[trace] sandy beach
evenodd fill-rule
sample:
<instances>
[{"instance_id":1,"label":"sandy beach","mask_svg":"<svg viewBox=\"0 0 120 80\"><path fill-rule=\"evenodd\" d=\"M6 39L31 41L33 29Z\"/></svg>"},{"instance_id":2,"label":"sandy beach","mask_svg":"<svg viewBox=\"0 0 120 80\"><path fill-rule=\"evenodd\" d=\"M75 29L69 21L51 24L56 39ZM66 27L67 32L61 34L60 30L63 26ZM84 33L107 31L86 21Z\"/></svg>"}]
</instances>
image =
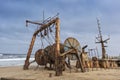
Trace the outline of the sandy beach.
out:
<instances>
[{"instance_id":1,"label":"sandy beach","mask_svg":"<svg viewBox=\"0 0 120 80\"><path fill-rule=\"evenodd\" d=\"M77 72L74 70L70 72L70 70L68 70L64 71L62 76L56 77L55 75L55 71L44 70L43 67L41 67L36 70L35 71L35 67L33 66L31 66L29 70L24 70L23 71L22 66L18 66L14 67L1 67L0 70L0 77L9 78L22 79L26 79L41 80L120 80L120 69L100 69L96 70L96 68L94 71L84 72L86 73ZM49 77L50 75L51 73L51 77Z\"/></svg>"}]
</instances>

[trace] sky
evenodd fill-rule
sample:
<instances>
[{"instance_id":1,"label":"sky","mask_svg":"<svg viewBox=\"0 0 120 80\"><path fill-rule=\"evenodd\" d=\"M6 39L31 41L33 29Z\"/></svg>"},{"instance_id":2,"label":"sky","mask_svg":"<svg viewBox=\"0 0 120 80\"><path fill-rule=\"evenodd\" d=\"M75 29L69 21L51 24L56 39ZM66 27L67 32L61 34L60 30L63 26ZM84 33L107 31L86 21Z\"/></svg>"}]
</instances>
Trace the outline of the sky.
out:
<instances>
[{"instance_id":1,"label":"sky","mask_svg":"<svg viewBox=\"0 0 120 80\"><path fill-rule=\"evenodd\" d=\"M41 21L43 18L43 10L44 12L45 18L51 17L59 13L60 23L60 28L61 42L64 43L64 40L69 37L73 37L77 39L79 42L81 47L87 44L88 46L89 47L85 50L98 47L99 54L101 54L100 44L95 44L95 38L98 34L97 22L96 18L99 18L102 32L103 38L104 39L108 38L108 34L110 36L110 40L108 42L106 50L107 54L111 56L118 56L120 53L120 44L119 46L120 40L120 36L119 38L120 32L120 0L0 0L0 53L8 53L23 54L27 54L27 53L32 36L36 28L36 25L32 25L29 27L25 27L25 22L28 18L28 20L37 21ZM40 48L39 40L37 37L37 41L35 43L34 49L32 53L34 54L36 50Z\"/></svg>"}]
</instances>

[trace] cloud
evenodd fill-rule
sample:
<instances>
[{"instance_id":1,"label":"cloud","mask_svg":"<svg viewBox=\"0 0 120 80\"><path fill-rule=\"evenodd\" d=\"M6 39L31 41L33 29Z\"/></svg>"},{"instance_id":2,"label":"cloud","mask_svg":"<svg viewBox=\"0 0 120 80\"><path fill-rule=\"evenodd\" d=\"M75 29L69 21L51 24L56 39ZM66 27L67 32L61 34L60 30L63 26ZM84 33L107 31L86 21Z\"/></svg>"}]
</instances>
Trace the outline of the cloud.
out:
<instances>
[{"instance_id":1,"label":"cloud","mask_svg":"<svg viewBox=\"0 0 120 80\"><path fill-rule=\"evenodd\" d=\"M103 35L110 35L111 37L111 43L110 43L113 48L111 47L106 49L110 50L109 52L113 50L116 55L119 53L119 49L118 49L120 46L118 45L117 44L120 39L118 38L120 33L119 27L120 23L119 24L120 18L120 13L119 9L120 5L120 1L118 0L93 0L56 0L52 1L46 0L34 0L36 1L31 0L27 1L23 0L17 1L19 0L11 0L13 1L7 0L1 0L0 3L0 44L2 44L2 46L0 46L0 52L2 52L5 50L9 51L7 52L13 51L11 52L17 53L18 51L22 53L26 53L29 46L29 45L32 35L36 28L36 25L30 25L30 27L26 28L25 25L25 20L27 19L35 21L37 20L38 21L42 20L43 16L42 15L43 9L45 13L45 18L53 16L57 13L59 12L60 13L59 18L60 16L61 36L61 40L63 43L65 39L70 36L77 38L80 42L82 46L86 44L90 45L89 46L89 48L95 47L96 46L94 42L95 40L95 35L99 34L98 33L97 28L97 24L96 17L99 17L100 19L101 27ZM10 47L10 45L13 45L13 47ZM39 47L37 46L35 49L36 49ZM117 39L118 41L115 40ZM96 45L99 46L101 45ZM19 44L19 48L18 46Z\"/></svg>"}]
</instances>

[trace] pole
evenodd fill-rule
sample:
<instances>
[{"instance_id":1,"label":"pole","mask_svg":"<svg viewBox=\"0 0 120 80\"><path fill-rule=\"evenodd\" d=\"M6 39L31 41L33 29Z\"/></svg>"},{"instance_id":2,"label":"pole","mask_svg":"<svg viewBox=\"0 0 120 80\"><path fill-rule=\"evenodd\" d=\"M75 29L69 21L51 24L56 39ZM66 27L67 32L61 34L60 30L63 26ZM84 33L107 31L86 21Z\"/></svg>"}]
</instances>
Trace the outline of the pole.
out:
<instances>
[{"instance_id":1,"label":"pole","mask_svg":"<svg viewBox=\"0 0 120 80\"><path fill-rule=\"evenodd\" d=\"M55 39L56 43L56 47L55 54L56 61L55 59L55 64L56 74L54 75L58 76L62 75L61 62L61 58L59 54L60 54L60 22L58 17L56 20L55 26L56 24L56 41Z\"/></svg>"},{"instance_id":2,"label":"pole","mask_svg":"<svg viewBox=\"0 0 120 80\"><path fill-rule=\"evenodd\" d=\"M33 48L36 37L36 35L34 33L33 35L30 46L29 47L29 48L25 62L23 69L26 70L27 70L30 64L29 61L30 56Z\"/></svg>"},{"instance_id":3,"label":"pole","mask_svg":"<svg viewBox=\"0 0 120 80\"><path fill-rule=\"evenodd\" d=\"M102 59L105 59L106 51L105 52L104 42L102 38L102 34L100 25L99 20L98 18L97 21L99 34L98 38L99 36L100 39L99 43L101 43L102 53Z\"/></svg>"}]
</instances>

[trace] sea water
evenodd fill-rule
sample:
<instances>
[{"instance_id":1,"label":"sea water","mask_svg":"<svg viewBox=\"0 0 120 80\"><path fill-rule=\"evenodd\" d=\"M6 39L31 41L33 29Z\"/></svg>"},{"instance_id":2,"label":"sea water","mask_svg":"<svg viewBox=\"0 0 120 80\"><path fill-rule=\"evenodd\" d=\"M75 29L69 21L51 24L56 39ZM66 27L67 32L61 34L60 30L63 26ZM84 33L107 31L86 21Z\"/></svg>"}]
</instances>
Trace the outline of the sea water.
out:
<instances>
[{"instance_id":1,"label":"sea water","mask_svg":"<svg viewBox=\"0 0 120 80\"><path fill-rule=\"evenodd\" d=\"M0 67L4 67L13 66L19 66L22 65L20 66L24 65L25 60L26 58L26 54L0 54ZM34 60L34 56L32 54L30 60L30 61Z\"/></svg>"}]
</instances>

